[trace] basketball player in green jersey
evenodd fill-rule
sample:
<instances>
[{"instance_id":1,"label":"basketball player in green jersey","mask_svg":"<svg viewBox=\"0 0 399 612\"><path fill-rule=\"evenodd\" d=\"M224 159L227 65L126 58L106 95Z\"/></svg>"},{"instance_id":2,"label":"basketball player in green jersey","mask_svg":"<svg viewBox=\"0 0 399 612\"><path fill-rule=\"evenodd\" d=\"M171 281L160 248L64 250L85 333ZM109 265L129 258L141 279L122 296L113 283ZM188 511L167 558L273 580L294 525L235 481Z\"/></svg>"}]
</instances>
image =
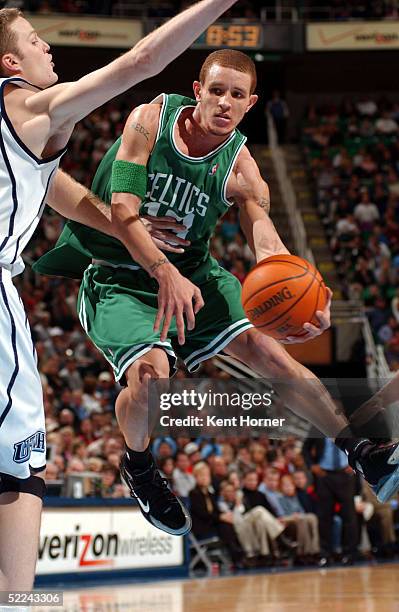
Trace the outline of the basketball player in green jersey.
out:
<instances>
[{"instance_id":1,"label":"basketball player in green jersey","mask_svg":"<svg viewBox=\"0 0 399 612\"><path fill-rule=\"evenodd\" d=\"M222 351L245 363L262 376L292 383L276 386L285 402L348 452L351 465L362 470L382 500L398 489L397 444L382 449L365 439L354 438L344 415L339 413L323 385L312 373L292 358L278 342L254 329L243 313L240 283L210 256L208 243L218 220L233 204L239 205L241 225L258 262L271 254L287 253L268 215L270 205L268 188L236 127L256 102L256 72L253 62L239 51L222 50L209 55L201 71L200 80L194 83L195 101L176 95L165 95L134 110L127 121L123 134L102 160L92 186L94 193L111 205L111 214L119 235L135 226L134 260L118 241L83 226L69 224L53 250L39 261L35 268L43 273L77 276L85 269L78 304L81 323L92 340L112 365L117 380L125 379L127 384L116 401L116 415L128 447L122 461L122 473L147 520L157 527L175 535L184 534L190 527L190 517L182 504L171 493L157 471L148 448L147 414L148 406L147 387L150 378L167 378L177 353L193 372L201 362ZM164 281L172 277L176 268L200 288L205 304L193 320L188 320L186 330L181 314L172 325L173 310L169 307L168 292L173 292L173 285ZM179 239L189 241L184 253L165 256L154 244L139 219L139 215L174 218L178 224L176 234ZM318 313L320 328L306 323L307 339L314 337L329 326L329 303L324 312ZM157 282L151 278L155 270L159 271Z\"/></svg>"}]
</instances>

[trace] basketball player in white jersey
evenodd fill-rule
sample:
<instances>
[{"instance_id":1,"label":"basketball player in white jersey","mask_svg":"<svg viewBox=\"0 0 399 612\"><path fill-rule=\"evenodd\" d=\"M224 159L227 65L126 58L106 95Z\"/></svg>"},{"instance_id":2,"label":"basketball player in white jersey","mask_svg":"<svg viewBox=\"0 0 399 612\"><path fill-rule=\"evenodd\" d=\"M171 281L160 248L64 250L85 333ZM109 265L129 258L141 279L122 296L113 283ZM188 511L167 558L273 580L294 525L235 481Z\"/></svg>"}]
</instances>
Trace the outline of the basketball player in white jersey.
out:
<instances>
[{"instance_id":1,"label":"basketball player in white jersey","mask_svg":"<svg viewBox=\"0 0 399 612\"><path fill-rule=\"evenodd\" d=\"M22 252L34 232L46 201L62 214L116 236L103 209L84 188L80 187L81 199L69 205L67 194L77 186L57 168L75 124L94 109L137 83L158 73L193 42L203 30L234 4L236 0L202 0L145 38L131 50L108 65L87 75L76 82L55 85L57 78L49 47L17 9L0 9L0 360L0 590L28 590L32 587L37 553L42 501L45 489L43 478L37 476L45 467L45 432L41 385L27 319L12 278L23 270ZM176 310L191 320L202 304L200 292L191 282L176 273L173 279L159 279L160 286L173 287L172 299Z\"/></svg>"}]
</instances>

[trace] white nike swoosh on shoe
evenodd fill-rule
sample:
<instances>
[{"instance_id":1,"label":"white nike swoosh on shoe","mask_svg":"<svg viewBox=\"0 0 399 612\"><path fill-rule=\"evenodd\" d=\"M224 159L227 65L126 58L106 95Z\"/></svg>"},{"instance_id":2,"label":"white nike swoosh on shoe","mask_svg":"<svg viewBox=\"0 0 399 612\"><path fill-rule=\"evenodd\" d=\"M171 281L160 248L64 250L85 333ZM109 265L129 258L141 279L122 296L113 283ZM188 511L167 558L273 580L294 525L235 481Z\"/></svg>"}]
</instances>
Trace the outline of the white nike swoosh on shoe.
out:
<instances>
[{"instance_id":1,"label":"white nike swoosh on shoe","mask_svg":"<svg viewBox=\"0 0 399 612\"><path fill-rule=\"evenodd\" d=\"M141 501L139 497L136 496L136 498L139 504L142 509L146 514L149 513L150 509L148 501L145 505L142 501Z\"/></svg>"}]
</instances>

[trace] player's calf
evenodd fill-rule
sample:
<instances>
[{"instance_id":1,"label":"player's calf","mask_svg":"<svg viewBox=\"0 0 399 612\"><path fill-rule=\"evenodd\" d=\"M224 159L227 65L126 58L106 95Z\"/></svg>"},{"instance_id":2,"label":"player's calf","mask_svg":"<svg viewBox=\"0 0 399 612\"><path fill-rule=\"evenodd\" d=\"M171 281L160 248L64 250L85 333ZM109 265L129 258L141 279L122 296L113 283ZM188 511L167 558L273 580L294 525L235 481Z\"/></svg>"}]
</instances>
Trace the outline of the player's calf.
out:
<instances>
[{"instance_id":1,"label":"player's calf","mask_svg":"<svg viewBox=\"0 0 399 612\"><path fill-rule=\"evenodd\" d=\"M145 355L144 359L137 360L126 372L128 387L122 391L117 401L116 410L119 425L127 443L126 451L122 458L120 467L122 477L129 488L131 495L137 502L143 515L150 524L172 535L183 535L191 529L191 518L187 510L177 497L170 491L166 479L161 477L148 447L152 427L148 407L148 389L151 379L167 378L169 373L169 364L164 350L154 349Z\"/></svg>"}]
</instances>

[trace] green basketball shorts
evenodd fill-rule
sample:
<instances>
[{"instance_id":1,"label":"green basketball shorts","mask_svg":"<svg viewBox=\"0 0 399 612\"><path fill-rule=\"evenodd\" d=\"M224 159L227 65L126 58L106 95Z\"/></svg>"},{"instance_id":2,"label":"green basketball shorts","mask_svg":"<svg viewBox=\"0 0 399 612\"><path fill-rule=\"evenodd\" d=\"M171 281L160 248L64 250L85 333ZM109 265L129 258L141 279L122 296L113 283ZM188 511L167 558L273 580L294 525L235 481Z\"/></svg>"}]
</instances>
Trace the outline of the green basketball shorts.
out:
<instances>
[{"instance_id":1,"label":"green basketball shorts","mask_svg":"<svg viewBox=\"0 0 399 612\"><path fill-rule=\"evenodd\" d=\"M85 271L78 298L78 309L80 322L92 341L112 366L116 381L120 380L129 366L153 348L162 348L168 356L172 373L175 368L177 356L181 358L190 372L195 371L202 361L206 360L222 351L230 341L253 326L246 317L241 304L241 285L235 277L220 267L210 273L203 283L197 283L202 293L205 305L196 316L196 324L194 330L185 332L186 343L180 347L177 340L177 333L174 318L166 342L160 342L160 332L154 333L153 328L158 306L157 298L158 284L143 271L126 267L118 266L92 264Z\"/></svg>"}]
</instances>

